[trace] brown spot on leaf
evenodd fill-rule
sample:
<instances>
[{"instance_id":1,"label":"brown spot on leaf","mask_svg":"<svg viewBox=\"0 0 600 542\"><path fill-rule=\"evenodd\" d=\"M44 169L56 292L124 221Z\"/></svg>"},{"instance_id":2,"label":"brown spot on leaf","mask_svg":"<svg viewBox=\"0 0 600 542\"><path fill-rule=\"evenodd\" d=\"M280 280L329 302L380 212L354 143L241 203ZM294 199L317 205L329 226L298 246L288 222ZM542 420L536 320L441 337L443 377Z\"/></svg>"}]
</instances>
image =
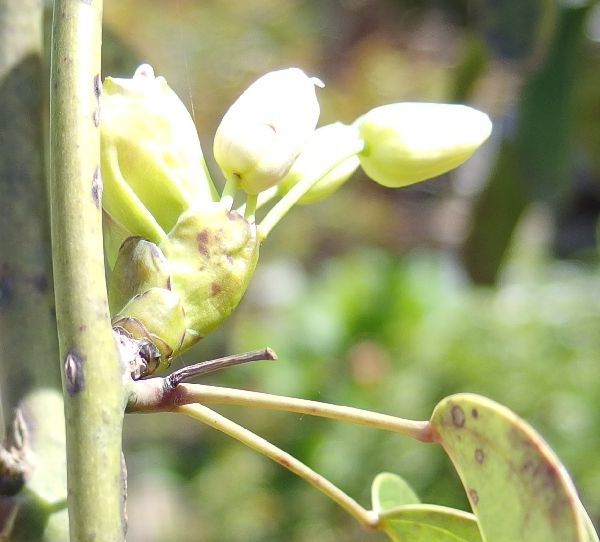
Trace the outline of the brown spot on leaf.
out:
<instances>
[{"instance_id":1,"label":"brown spot on leaf","mask_svg":"<svg viewBox=\"0 0 600 542\"><path fill-rule=\"evenodd\" d=\"M482 464L484 462L485 456L484 452L481 448L477 448L475 451L474 456L476 462L480 464Z\"/></svg>"},{"instance_id":2,"label":"brown spot on leaf","mask_svg":"<svg viewBox=\"0 0 600 542\"><path fill-rule=\"evenodd\" d=\"M473 505L477 505L479 500L478 494L476 490L474 489L469 489L468 494L470 500Z\"/></svg>"},{"instance_id":3,"label":"brown spot on leaf","mask_svg":"<svg viewBox=\"0 0 600 542\"><path fill-rule=\"evenodd\" d=\"M471 411L471 414L472 418L477 419L479 414L478 415L478 410L475 408L474 407Z\"/></svg>"},{"instance_id":4,"label":"brown spot on leaf","mask_svg":"<svg viewBox=\"0 0 600 542\"><path fill-rule=\"evenodd\" d=\"M220 293L222 289L220 285L216 282L212 282L211 285L211 296L216 296Z\"/></svg>"},{"instance_id":5,"label":"brown spot on leaf","mask_svg":"<svg viewBox=\"0 0 600 542\"><path fill-rule=\"evenodd\" d=\"M465 423L465 415L463 410L460 406L456 405L451 410L452 423L456 427L464 427Z\"/></svg>"}]
</instances>

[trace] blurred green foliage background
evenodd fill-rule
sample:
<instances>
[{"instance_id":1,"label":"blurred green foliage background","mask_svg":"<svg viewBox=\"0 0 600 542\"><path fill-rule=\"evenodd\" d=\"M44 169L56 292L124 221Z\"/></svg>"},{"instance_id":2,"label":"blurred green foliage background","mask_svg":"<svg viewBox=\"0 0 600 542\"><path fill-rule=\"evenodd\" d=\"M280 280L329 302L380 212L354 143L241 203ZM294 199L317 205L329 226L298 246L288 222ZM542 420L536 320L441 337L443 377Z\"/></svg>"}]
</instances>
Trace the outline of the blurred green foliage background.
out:
<instances>
[{"instance_id":1,"label":"blurred green foliage background","mask_svg":"<svg viewBox=\"0 0 600 542\"><path fill-rule=\"evenodd\" d=\"M451 175L398 191L383 189L358 174L339 192L321 203L294 209L263 246L258 272L243 303L232 319L177 364L268 346L277 350L281 361L237 368L206 378L207 382L352 405L417 419L428 418L438 400L454 392L473 391L499 401L533 423L566 463L596 523L600 518L600 373L600 273L596 236L600 197L600 10L594 2L538 0L428 0L229 0L106 0L105 5L104 74L129 76L140 62L148 62L169 81L193 113L211 170L220 178L212 160L211 140L223 112L247 85L267 70L294 65L323 79L321 124L337 120L349 122L372 107L395 101L461 101L490 113L495 123L493 138L466 164ZM127 417L124 446L129 470L129 541L134 542L383 541L378 533L367 533L319 493L278 466L205 427L171 414ZM425 502L468 508L460 483L441 449L369 429L295 415L231 407L219 409L308 463L368 506L370 482L379 471L389 470L405 476Z\"/></svg>"}]
</instances>

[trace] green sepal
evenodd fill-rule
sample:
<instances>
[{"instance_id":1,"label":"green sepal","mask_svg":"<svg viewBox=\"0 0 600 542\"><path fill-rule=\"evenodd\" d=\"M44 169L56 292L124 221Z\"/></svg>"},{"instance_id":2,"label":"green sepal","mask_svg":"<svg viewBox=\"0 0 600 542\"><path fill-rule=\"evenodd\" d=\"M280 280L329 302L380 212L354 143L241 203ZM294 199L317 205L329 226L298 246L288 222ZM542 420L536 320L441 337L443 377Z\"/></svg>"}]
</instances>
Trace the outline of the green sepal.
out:
<instances>
[{"instance_id":1,"label":"green sepal","mask_svg":"<svg viewBox=\"0 0 600 542\"><path fill-rule=\"evenodd\" d=\"M154 287L171 290L169 263L157 245L140 237L129 237L122 244L112 271L108 291L109 305L111 314L116 314L135 296L141 294Z\"/></svg>"},{"instance_id":2,"label":"green sepal","mask_svg":"<svg viewBox=\"0 0 600 542\"><path fill-rule=\"evenodd\" d=\"M135 339L147 339L160 351L160 363L158 369L166 369L170 364L172 357L180 352L183 345L190 342L191 337L186 337L187 332L185 314L180 298L177 294L167 289L154 287L132 298L114 317L112 321L113 328L120 328L125 330ZM201 338L197 337L195 342Z\"/></svg>"},{"instance_id":3,"label":"green sepal","mask_svg":"<svg viewBox=\"0 0 600 542\"><path fill-rule=\"evenodd\" d=\"M227 210L221 203L207 203L182 214L174 228L160 246L171 267L172 290L180 296L184 307L187 327L199 335L204 336L219 325L238 305L245 291L253 273L257 262L259 249L256 226L249 223L237 212Z\"/></svg>"}]
</instances>

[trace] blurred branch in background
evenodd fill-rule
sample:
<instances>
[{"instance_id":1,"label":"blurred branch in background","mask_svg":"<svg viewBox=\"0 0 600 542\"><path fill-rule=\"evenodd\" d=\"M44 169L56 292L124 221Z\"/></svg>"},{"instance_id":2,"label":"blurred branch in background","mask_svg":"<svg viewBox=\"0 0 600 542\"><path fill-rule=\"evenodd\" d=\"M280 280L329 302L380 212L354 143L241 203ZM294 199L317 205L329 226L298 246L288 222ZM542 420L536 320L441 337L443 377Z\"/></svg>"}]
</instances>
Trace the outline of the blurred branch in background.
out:
<instances>
[{"instance_id":1,"label":"blurred branch in background","mask_svg":"<svg viewBox=\"0 0 600 542\"><path fill-rule=\"evenodd\" d=\"M475 205L471 227L463 248L464 262L470 276L478 283L494 283L518 222L530 203L542 200L557 209L574 190L572 141L574 100L577 78L581 65L586 16L589 10L587 6L575 8L565 7L560 9L552 42L543 62L525 82L514 117L508 112L503 123L499 124L502 140L498 157L492 173Z\"/></svg>"},{"instance_id":2,"label":"blurred branch in background","mask_svg":"<svg viewBox=\"0 0 600 542\"><path fill-rule=\"evenodd\" d=\"M0 348L2 400L5 407L14 407L27 391L39 387L56 387L60 385L51 265L48 210L43 158L44 111L42 105L45 96L42 60L42 6L39 0L3 0L0 4L0 201L3 205L0 217Z\"/></svg>"}]
</instances>

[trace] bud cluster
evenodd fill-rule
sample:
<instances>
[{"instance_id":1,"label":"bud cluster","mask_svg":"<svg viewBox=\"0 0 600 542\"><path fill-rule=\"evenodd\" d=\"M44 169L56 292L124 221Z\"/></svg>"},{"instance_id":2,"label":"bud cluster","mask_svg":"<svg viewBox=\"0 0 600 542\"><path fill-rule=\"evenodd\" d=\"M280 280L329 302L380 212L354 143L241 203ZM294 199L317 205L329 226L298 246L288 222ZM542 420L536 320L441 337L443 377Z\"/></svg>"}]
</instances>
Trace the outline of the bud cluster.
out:
<instances>
[{"instance_id":1,"label":"bud cluster","mask_svg":"<svg viewBox=\"0 0 600 542\"><path fill-rule=\"evenodd\" d=\"M320 111L315 88L323 84L296 67L272 72L256 80L225 113L214 139L214 156L227 182L219 197L207 169L194 124L184 105L162 77L155 77L152 68L143 64L130 79L105 79L101 129L105 252L110 269L109 300L115 332L139 345L138 354L146 361L141 376L169 366L171 360L215 328L236 309L255 269L261 242L295 203L310 203L326 197L345 183L359 166L371 180L390 187L404 186L444 173L466 160L488 137L492 126L486 114L461 105L400 103L374 108L349 125L337 122L316 129ZM277 198L259 225L255 221L256 210ZM246 193L246 204L236 211L232 207L237 191Z\"/></svg>"}]
</instances>

